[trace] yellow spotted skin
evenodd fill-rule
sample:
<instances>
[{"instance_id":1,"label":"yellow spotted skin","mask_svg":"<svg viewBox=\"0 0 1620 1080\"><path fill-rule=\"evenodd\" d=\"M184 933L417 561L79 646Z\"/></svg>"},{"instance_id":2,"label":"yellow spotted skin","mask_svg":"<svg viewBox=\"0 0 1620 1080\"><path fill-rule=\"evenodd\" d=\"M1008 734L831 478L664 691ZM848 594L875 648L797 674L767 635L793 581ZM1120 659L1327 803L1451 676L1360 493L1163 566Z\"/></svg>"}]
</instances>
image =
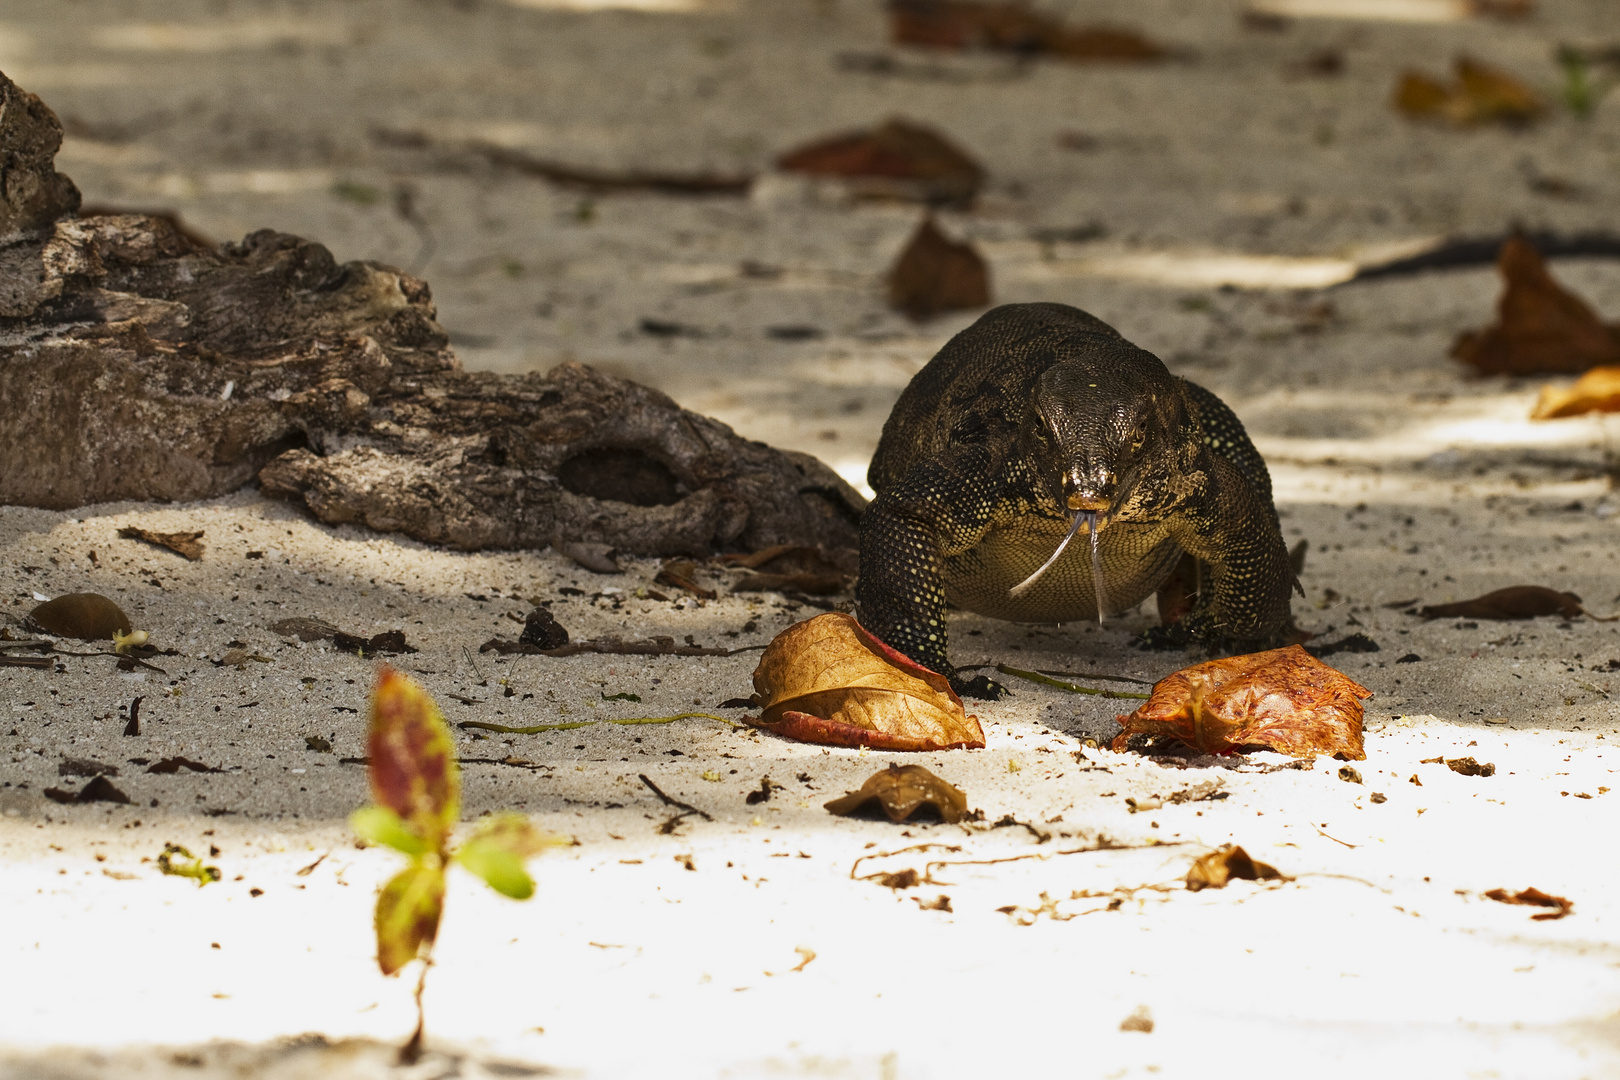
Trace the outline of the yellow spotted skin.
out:
<instances>
[{"instance_id":1,"label":"yellow spotted skin","mask_svg":"<svg viewBox=\"0 0 1620 1080\"><path fill-rule=\"evenodd\" d=\"M1098 539L1105 612L1126 610L1155 592L1185 552L1198 559L1204 585L1194 609L1177 627L1182 638L1272 644L1291 630L1290 593L1297 587L1272 502L1269 473L1235 414L1209 391L1171 375L1160 361L1085 312L1060 304L1019 304L995 308L948 343L904 390L887 423L867 477L877 496L863 515L858 605L863 624L895 648L965 687L948 661L947 604L1013 621L1052 622L1094 619L1098 610L1088 533L1082 532L1041 579L1014 598L1008 592L1049 558L1069 529L1078 500L1107 508Z\"/></svg>"}]
</instances>

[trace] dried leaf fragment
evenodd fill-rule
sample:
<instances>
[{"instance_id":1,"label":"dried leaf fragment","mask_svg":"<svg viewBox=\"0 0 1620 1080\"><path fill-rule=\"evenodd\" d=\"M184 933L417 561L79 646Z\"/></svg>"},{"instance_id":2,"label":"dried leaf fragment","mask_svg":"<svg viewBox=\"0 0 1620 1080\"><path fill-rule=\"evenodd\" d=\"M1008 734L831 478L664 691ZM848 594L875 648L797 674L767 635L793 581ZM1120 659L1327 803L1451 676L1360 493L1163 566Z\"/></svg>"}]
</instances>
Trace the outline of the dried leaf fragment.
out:
<instances>
[{"instance_id":1,"label":"dried leaf fragment","mask_svg":"<svg viewBox=\"0 0 1620 1080\"><path fill-rule=\"evenodd\" d=\"M1448 85L1422 72L1406 71L1397 85L1393 100L1396 109L1411 118L1440 120L1459 126L1468 126L1486 122L1521 124L1534 120L1544 112L1545 105L1528 86L1513 76L1462 55L1454 61L1455 81Z\"/></svg>"},{"instance_id":2,"label":"dried leaf fragment","mask_svg":"<svg viewBox=\"0 0 1620 1080\"><path fill-rule=\"evenodd\" d=\"M989 267L969 243L953 241L941 233L930 214L922 222L901 253L888 278L888 303L917 322L948 311L983 307L990 303Z\"/></svg>"},{"instance_id":3,"label":"dried leaf fragment","mask_svg":"<svg viewBox=\"0 0 1620 1080\"><path fill-rule=\"evenodd\" d=\"M1531 419L1542 420L1569 417L1594 412L1620 412L1620 366L1601 366L1589 369L1569 388L1560 388L1549 385L1543 387L1538 400L1531 414Z\"/></svg>"},{"instance_id":4,"label":"dried leaf fragment","mask_svg":"<svg viewBox=\"0 0 1620 1080\"><path fill-rule=\"evenodd\" d=\"M1548 615L1557 615L1568 618L1585 614L1579 596L1571 592L1560 592L1545 587L1524 585L1505 588L1468 600L1445 604L1424 606L1418 614L1425 619L1456 617L1495 620L1528 619Z\"/></svg>"},{"instance_id":5,"label":"dried leaf fragment","mask_svg":"<svg viewBox=\"0 0 1620 1080\"><path fill-rule=\"evenodd\" d=\"M1081 62L1147 62L1166 58L1168 50L1133 31L1106 27L1071 28L1022 4L949 0L889 0L891 39L897 44L952 50L980 49L1015 53L1022 56L1048 55Z\"/></svg>"},{"instance_id":6,"label":"dried leaf fragment","mask_svg":"<svg viewBox=\"0 0 1620 1080\"><path fill-rule=\"evenodd\" d=\"M1149 1008L1145 1005L1140 1005L1119 1024L1119 1030L1123 1032L1129 1031L1145 1033L1153 1032L1155 1025Z\"/></svg>"},{"instance_id":7,"label":"dried leaf fragment","mask_svg":"<svg viewBox=\"0 0 1620 1080\"><path fill-rule=\"evenodd\" d=\"M1452 771L1465 776L1489 777L1494 775L1495 767L1493 763L1481 763L1471 756L1464 757L1444 759L1444 764Z\"/></svg>"},{"instance_id":8,"label":"dried leaf fragment","mask_svg":"<svg viewBox=\"0 0 1620 1080\"><path fill-rule=\"evenodd\" d=\"M875 803L894 824L906 821L923 806L932 807L946 824L958 823L969 813L966 794L923 767L916 765L891 765L869 777L860 789L823 804L828 811L838 816L850 816ZM908 887L917 883L915 871L902 871L913 875L910 884L890 887Z\"/></svg>"},{"instance_id":9,"label":"dried leaf fragment","mask_svg":"<svg viewBox=\"0 0 1620 1080\"><path fill-rule=\"evenodd\" d=\"M1116 717L1123 729L1111 745L1116 752L1126 750L1130 736L1141 734L1169 736L1207 753L1232 753L1247 747L1261 747L1298 757L1322 754L1362 760L1362 701L1373 693L1310 655L1298 644L1285 648L1215 660L1177 671L1156 683L1148 701L1128 716Z\"/></svg>"},{"instance_id":10,"label":"dried leaf fragment","mask_svg":"<svg viewBox=\"0 0 1620 1080\"><path fill-rule=\"evenodd\" d=\"M569 632L558 622L548 608L536 605L526 616L524 629L519 639L520 644L535 646L541 650L559 648L568 644L570 640Z\"/></svg>"},{"instance_id":11,"label":"dried leaf fragment","mask_svg":"<svg viewBox=\"0 0 1620 1080\"><path fill-rule=\"evenodd\" d=\"M117 530L120 537L139 540L169 549L191 561L201 560L205 549L200 540L204 534L203 530L170 533L158 532L136 527L124 527Z\"/></svg>"},{"instance_id":12,"label":"dried leaf fragment","mask_svg":"<svg viewBox=\"0 0 1620 1080\"><path fill-rule=\"evenodd\" d=\"M712 600L717 598L717 592L698 583L696 579L697 567L693 560L673 559L664 562L654 580L659 583L671 585L704 599Z\"/></svg>"},{"instance_id":13,"label":"dried leaf fragment","mask_svg":"<svg viewBox=\"0 0 1620 1080\"><path fill-rule=\"evenodd\" d=\"M787 152L777 160L778 169L809 175L841 178L850 182L856 195L905 199L940 205L964 207L971 204L986 179L986 171L976 160L931 128L893 117L874 129L835 136Z\"/></svg>"},{"instance_id":14,"label":"dried leaf fragment","mask_svg":"<svg viewBox=\"0 0 1620 1080\"><path fill-rule=\"evenodd\" d=\"M84 640L111 640L118 634L129 635L133 630L128 617L119 606L107 597L93 593L76 593L64 595L38 605L28 615L45 633Z\"/></svg>"},{"instance_id":15,"label":"dried leaf fragment","mask_svg":"<svg viewBox=\"0 0 1620 1080\"><path fill-rule=\"evenodd\" d=\"M1269 864L1252 859L1241 846L1229 845L1198 858L1189 871L1185 880L1187 890L1195 892L1207 888L1224 888L1230 880L1288 880L1285 875Z\"/></svg>"},{"instance_id":16,"label":"dried leaf fragment","mask_svg":"<svg viewBox=\"0 0 1620 1080\"><path fill-rule=\"evenodd\" d=\"M977 717L968 715L946 679L889 648L846 614L831 612L788 627L769 644L754 673L755 701L763 711L758 718L745 718L747 724L806 742L896 750L931 750L984 747L984 736Z\"/></svg>"},{"instance_id":17,"label":"dried leaf fragment","mask_svg":"<svg viewBox=\"0 0 1620 1080\"><path fill-rule=\"evenodd\" d=\"M1487 374L1577 374L1598 366L1620 364L1620 327L1605 324L1583 300L1563 288L1552 276L1538 250L1525 238L1514 234L1504 242L1498 252L1497 267L1505 286L1498 303L1496 322L1482 330L1465 332L1454 341L1450 356Z\"/></svg>"},{"instance_id":18,"label":"dried leaf fragment","mask_svg":"<svg viewBox=\"0 0 1620 1080\"><path fill-rule=\"evenodd\" d=\"M756 571L739 580L733 587L733 591L743 592L764 591L795 591L811 595L830 595L844 591L848 582L844 567L827 556L818 548L799 545L779 545L749 554L724 556L724 562Z\"/></svg>"},{"instance_id":19,"label":"dried leaf fragment","mask_svg":"<svg viewBox=\"0 0 1620 1080\"><path fill-rule=\"evenodd\" d=\"M1536 921L1548 921L1560 919L1571 913L1573 909L1573 902L1566 898L1545 893L1533 887L1529 887L1516 893L1509 893L1506 889L1498 888L1487 891L1483 895L1493 900L1507 904L1533 906L1551 908L1555 910L1535 914L1530 917Z\"/></svg>"}]
</instances>

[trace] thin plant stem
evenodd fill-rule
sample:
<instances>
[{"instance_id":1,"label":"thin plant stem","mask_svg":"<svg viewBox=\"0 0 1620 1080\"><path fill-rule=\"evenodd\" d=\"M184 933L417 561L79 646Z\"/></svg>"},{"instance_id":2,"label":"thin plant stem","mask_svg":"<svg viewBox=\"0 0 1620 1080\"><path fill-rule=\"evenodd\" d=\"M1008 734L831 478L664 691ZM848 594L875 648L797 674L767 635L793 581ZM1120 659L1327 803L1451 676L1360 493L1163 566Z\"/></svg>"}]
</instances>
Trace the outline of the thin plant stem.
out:
<instances>
[{"instance_id":1,"label":"thin plant stem","mask_svg":"<svg viewBox=\"0 0 1620 1080\"><path fill-rule=\"evenodd\" d=\"M487 722L471 721L460 722L457 726L463 729L477 729L509 734L536 734L560 730L569 730L605 723L623 725L665 724L688 718L709 718L733 727L742 727L736 721L703 712L687 712L671 716L638 718L607 718L600 720L537 725L522 727L502 725Z\"/></svg>"},{"instance_id":2,"label":"thin plant stem","mask_svg":"<svg viewBox=\"0 0 1620 1080\"><path fill-rule=\"evenodd\" d=\"M1005 664L998 664L995 669L1000 673L1017 677L1073 693L1116 699L1134 699L1145 700L1151 698L1149 694L1084 687L1077 684L1049 677L1038 672L1017 669Z\"/></svg>"}]
</instances>

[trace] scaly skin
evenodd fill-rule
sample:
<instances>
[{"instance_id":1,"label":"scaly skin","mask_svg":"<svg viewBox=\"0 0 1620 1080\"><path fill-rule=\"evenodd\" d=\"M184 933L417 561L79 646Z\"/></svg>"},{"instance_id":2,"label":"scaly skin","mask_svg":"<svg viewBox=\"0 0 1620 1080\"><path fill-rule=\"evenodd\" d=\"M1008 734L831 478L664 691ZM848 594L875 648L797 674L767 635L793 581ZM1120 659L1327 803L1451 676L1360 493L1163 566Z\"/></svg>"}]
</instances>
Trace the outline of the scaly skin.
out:
<instances>
[{"instance_id":1,"label":"scaly skin","mask_svg":"<svg viewBox=\"0 0 1620 1080\"><path fill-rule=\"evenodd\" d=\"M1107 613L1131 608L1159 588L1185 553L1197 559L1203 587L1192 610L1172 628L1176 640L1261 648L1280 642L1291 633L1290 592L1298 587L1279 528L1266 467L1234 414L1213 393L1170 374L1161 362L1083 311L1059 304L1019 304L995 308L948 343L905 389L887 422L867 477L877 496L863 516L858 604L863 625L894 648L950 678L960 692L993 697L1001 690L984 678L963 682L948 660L947 603L1002 619L1057 623L1098 617L1089 533L1082 531L1055 565L1016 597L1008 593L1052 555L1079 510L1097 511L1104 520L1097 537Z\"/></svg>"}]
</instances>

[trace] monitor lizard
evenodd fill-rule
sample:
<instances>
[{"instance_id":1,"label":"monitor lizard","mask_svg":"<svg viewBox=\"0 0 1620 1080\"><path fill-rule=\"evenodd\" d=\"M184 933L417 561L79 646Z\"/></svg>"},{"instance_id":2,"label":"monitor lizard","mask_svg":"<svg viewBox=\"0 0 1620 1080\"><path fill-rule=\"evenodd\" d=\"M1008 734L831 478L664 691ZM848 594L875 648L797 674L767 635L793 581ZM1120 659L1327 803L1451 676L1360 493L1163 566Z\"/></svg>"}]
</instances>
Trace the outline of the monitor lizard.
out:
<instances>
[{"instance_id":1,"label":"monitor lizard","mask_svg":"<svg viewBox=\"0 0 1620 1080\"><path fill-rule=\"evenodd\" d=\"M1090 314L1060 303L997 306L948 342L905 388L887 421L867 476L876 497L862 516L857 608L862 625L895 649L949 678L960 693L996 697L1004 691L985 676L963 680L947 659L947 604L1001 619L1032 622L1087 620L1131 608L1160 588L1186 555L1195 558L1201 587L1191 609L1163 633L1174 643L1200 642L1245 650L1283 644L1293 632L1289 595L1299 587L1274 509L1268 470L1235 414L1210 391L1171 374L1162 362Z\"/></svg>"}]
</instances>

